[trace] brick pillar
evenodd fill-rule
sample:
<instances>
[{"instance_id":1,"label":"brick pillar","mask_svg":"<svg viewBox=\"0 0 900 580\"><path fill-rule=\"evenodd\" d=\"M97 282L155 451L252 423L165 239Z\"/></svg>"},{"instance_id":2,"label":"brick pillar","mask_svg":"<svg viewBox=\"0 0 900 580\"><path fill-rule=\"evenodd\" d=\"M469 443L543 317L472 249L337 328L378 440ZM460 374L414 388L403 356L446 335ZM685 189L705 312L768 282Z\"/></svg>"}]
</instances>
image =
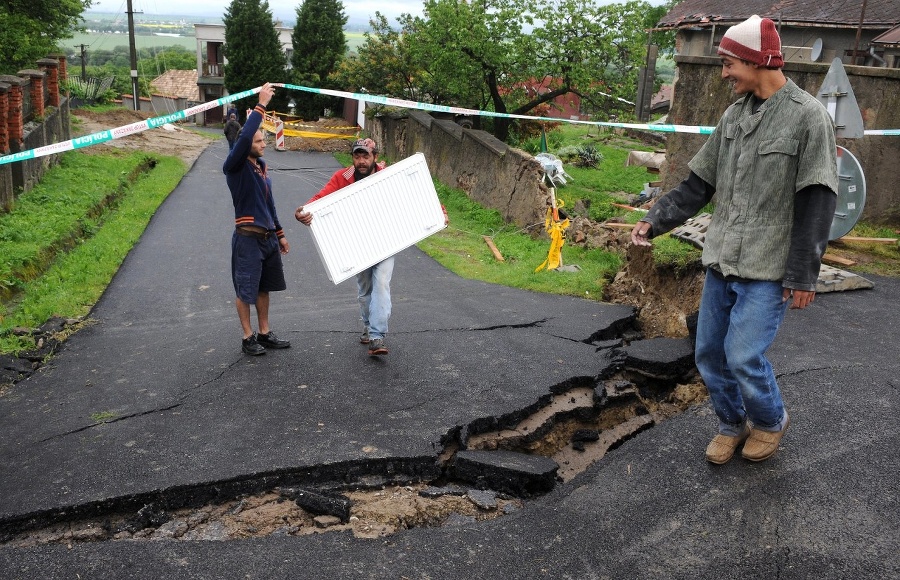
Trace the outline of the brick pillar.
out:
<instances>
[{"instance_id":1,"label":"brick pillar","mask_svg":"<svg viewBox=\"0 0 900 580\"><path fill-rule=\"evenodd\" d=\"M9 138L8 127L9 103L8 99L10 87L9 83L0 82L0 155L5 155L9 153Z\"/></svg>"},{"instance_id":2,"label":"brick pillar","mask_svg":"<svg viewBox=\"0 0 900 580\"><path fill-rule=\"evenodd\" d=\"M60 102L59 70L59 62L53 58L46 58L36 61L39 67L47 76L48 102L46 103L48 106L59 107Z\"/></svg>"},{"instance_id":3,"label":"brick pillar","mask_svg":"<svg viewBox=\"0 0 900 580\"><path fill-rule=\"evenodd\" d=\"M65 54L55 54L50 57L57 59L59 64L58 71L58 81L61 86L64 85L67 80L67 58Z\"/></svg>"},{"instance_id":4,"label":"brick pillar","mask_svg":"<svg viewBox=\"0 0 900 580\"><path fill-rule=\"evenodd\" d=\"M10 75L0 75L0 81L8 85L6 126L7 130L7 146L10 147L15 143L19 148L14 151L20 150L24 136L23 101L23 87L28 81L18 77Z\"/></svg>"},{"instance_id":5,"label":"brick pillar","mask_svg":"<svg viewBox=\"0 0 900 580\"><path fill-rule=\"evenodd\" d=\"M17 72L18 76L30 78L31 82L30 95L31 99L32 113L34 117L42 117L44 114L45 101L44 100L44 83L45 73L39 70L31 69L28 69Z\"/></svg>"}]
</instances>

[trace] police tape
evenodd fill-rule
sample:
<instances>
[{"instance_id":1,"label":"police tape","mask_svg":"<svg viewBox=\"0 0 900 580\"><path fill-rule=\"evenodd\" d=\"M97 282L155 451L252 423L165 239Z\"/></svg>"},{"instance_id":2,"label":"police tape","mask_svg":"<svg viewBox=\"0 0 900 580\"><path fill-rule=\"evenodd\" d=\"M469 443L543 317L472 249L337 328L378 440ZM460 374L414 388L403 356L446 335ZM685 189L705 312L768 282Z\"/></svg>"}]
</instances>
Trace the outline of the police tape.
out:
<instances>
[{"instance_id":1,"label":"police tape","mask_svg":"<svg viewBox=\"0 0 900 580\"><path fill-rule=\"evenodd\" d=\"M487 111L419 102L365 93L356 93L301 86L284 83L271 83L276 87L345 98L397 107L464 115L529 120L543 122L547 121L617 128L639 129L658 132L675 133L711 134L715 127L668 124L648 124L590 121L550 117L540 117ZM190 117L196 114L258 93L262 87L257 87L249 90L233 94L177 112L49 145L0 157L0 165L27 160L95 145L141 132ZM865 130L865 136L900 136L900 129L885 130Z\"/></svg>"},{"instance_id":2,"label":"police tape","mask_svg":"<svg viewBox=\"0 0 900 580\"><path fill-rule=\"evenodd\" d=\"M550 121L574 124L583 124L606 127L638 129L661 132L676 133L711 134L715 128L710 126L695 126L672 124L647 124L589 121L550 117L540 117L502 113L431 104L363 93L355 93L299 86L288 84L273 84L284 88L376 103L390 106L473 116L481 116L540 121ZM883 136L900 136L900 128L889 130L865 130L864 135Z\"/></svg>"},{"instance_id":3,"label":"police tape","mask_svg":"<svg viewBox=\"0 0 900 580\"><path fill-rule=\"evenodd\" d=\"M0 165L32 159L71 150L92 146L152 129L190 117L196 114L259 93L261 86L253 89L230 95L212 101L159 117L155 117L127 125L75 138L70 140L52 144L0 157Z\"/></svg>"},{"instance_id":4,"label":"police tape","mask_svg":"<svg viewBox=\"0 0 900 580\"><path fill-rule=\"evenodd\" d=\"M540 117L506 113L502 113L419 102L364 93L355 93L308 87L287 84L273 83L277 87L339 97L348 98L390 106L464 115L529 120L544 122L550 121L574 124L583 124L621 128L645 129L662 132L674 132L704 134L711 134L715 127L662 124L644 124L589 121L550 117Z\"/></svg>"}]
</instances>

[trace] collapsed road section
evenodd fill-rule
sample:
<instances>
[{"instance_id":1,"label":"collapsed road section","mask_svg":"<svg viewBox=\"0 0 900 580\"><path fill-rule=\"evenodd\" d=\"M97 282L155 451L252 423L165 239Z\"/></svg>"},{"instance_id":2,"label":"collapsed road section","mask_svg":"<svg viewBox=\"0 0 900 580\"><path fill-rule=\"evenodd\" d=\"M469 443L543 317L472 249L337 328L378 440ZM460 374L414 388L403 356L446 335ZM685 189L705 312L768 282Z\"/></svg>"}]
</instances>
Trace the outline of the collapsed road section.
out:
<instances>
[{"instance_id":1,"label":"collapsed road section","mask_svg":"<svg viewBox=\"0 0 900 580\"><path fill-rule=\"evenodd\" d=\"M349 531L361 538L381 537L408 528L461 525L502 516L527 507L528 500L572 479L624 441L702 400L706 393L695 372L689 339L648 339L626 343L620 338L594 336L590 341L610 362L599 376L574 377L552 387L546 395L514 412L494 417L483 417L452 430L443 437L436 457L376 459L279 471L116 498L67 508L33 513L0 521L0 544L18 547L47 543L131 540L226 540L273 535L299 536L328 531Z\"/></svg>"}]
</instances>

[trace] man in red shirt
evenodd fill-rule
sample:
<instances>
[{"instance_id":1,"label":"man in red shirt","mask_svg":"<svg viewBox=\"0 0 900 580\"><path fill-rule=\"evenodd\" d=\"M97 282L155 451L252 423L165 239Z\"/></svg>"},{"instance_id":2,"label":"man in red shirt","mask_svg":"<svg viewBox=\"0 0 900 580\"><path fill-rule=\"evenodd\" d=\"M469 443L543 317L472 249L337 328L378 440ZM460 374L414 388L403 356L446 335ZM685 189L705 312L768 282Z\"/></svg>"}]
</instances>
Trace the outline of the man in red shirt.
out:
<instances>
[{"instance_id":1,"label":"man in red shirt","mask_svg":"<svg viewBox=\"0 0 900 580\"><path fill-rule=\"evenodd\" d=\"M391 309L390 284L394 263L394 256L388 258L357 274L358 296L361 317L364 327L360 342L368 346L368 354L373 357L389 354L385 341ZM308 203L337 191L384 168L386 163L377 161L377 148L373 139L358 139L351 148L353 165L336 171L328 182ZM302 205L295 212L295 218L305 225L310 226L313 217L311 213L303 211Z\"/></svg>"}]
</instances>

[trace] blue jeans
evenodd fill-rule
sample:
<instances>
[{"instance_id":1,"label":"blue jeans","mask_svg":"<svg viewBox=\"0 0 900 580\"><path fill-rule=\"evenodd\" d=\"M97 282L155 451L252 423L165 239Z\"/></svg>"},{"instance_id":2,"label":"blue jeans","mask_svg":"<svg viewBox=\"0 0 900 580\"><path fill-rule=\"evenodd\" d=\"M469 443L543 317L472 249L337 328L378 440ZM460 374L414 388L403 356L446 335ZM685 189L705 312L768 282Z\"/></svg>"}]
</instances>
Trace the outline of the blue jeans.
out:
<instances>
[{"instance_id":1,"label":"blue jeans","mask_svg":"<svg viewBox=\"0 0 900 580\"><path fill-rule=\"evenodd\" d=\"M698 322L695 355L696 364L709 392L713 407L719 419L719 433L731 436L737 436L748 418L757 429L768 431L780 431L787 420L780 391L771 365L765 354L774 340L790 302L782 300L782 287L780 282L739 279L726 279L717 272L708 269L702 294Z\"/></svg>"},{"instance_id":2,"label":"blue jeans","mask_svg":"<svg viewBox=\"0 0 900 580\"><path fill-rule=\"evenodd\" d=\"M364 325L369 331L371 339L383 339L388 331L388 322L391 312L390 284L394 265L394 257L392 256L358 274L357 273L358 297L361 318Z\"/></svg>"}]
</instances>

